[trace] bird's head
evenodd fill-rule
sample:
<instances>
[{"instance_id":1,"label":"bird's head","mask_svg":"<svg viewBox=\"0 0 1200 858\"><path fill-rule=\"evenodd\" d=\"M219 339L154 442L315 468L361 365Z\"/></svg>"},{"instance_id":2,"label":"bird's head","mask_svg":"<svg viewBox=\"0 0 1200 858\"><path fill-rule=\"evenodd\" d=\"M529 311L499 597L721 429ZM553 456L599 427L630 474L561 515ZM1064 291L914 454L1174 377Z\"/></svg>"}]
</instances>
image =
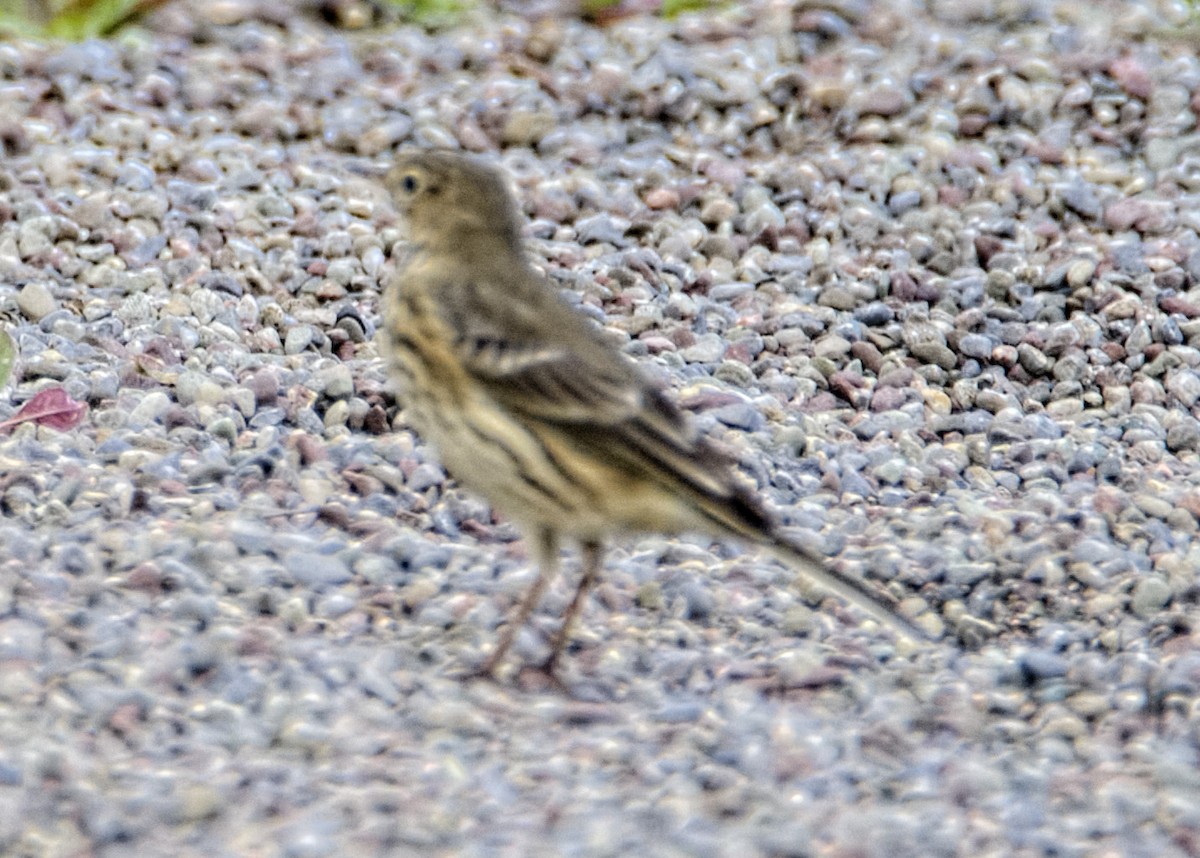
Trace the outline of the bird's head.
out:
<instances>
[{"instance_id":1,"label":"bird's head","mask_svg":"<svg viewBox=\"0 0 1200 858\"><path fill-rule=\"evenodd\" d=\"M466 242L493 239L519 248L520 223L514 203L502 177L496 170L473 158L451 150L423 150L399 154L383 180L397 207L407 220L414 239L420 244L453 246Z\"/></svg>"}]
</instances>

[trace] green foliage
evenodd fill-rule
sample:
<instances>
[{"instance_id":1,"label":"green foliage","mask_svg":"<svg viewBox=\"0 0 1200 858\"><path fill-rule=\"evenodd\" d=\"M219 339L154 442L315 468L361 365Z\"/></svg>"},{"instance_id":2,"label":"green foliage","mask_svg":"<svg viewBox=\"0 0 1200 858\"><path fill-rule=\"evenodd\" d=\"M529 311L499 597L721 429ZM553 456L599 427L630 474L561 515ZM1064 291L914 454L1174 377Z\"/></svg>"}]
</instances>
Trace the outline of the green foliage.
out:
<instances>
[{"instance_id":1,"label":"green foliage","mask_svg":"<svg viewBox=\"0 0 1200 858\"><path fill-rule=\"evenodd\" d=\"M0 0L0 37L55 38L77 41L109 35L136 16L156 6L165 0ZM581 0L581 10L586 18L615 19L626 15L655 11L668 18L687 12L715 8L719 0L660 0L656 2L630 2L626 0ZM402 19L433 27L452 25L462 20L479 0L380 0Z\"/></svg>"},{"instance_id":2,"label":"green foliage","mask_svg":"<svg viewBox=\"0 0 1200 858\"><path fill-rule=\"evenodd\" d=\"M0 36L12 36L46 38L58 38L77 41L108 35L137 14L155 5L158 0L0 0Z\"/></svg>"},{"instance_id":3,"label":"green foliage","mask_svg":"<svg viewBox=\"0 0 1200 858\"><path fill-rule=\"evenodd\" d=\"M470 0L385 0L402 18L428 25L449 25L460 19L474 5Z\"/></svg>"},{"instance_id":4,"label":"green foliage","mask_svg":"<svg viewBox=\"0 0 1200 858\"><path fill-rule=\"evenodd\" d=\"M683 13L693 11L700 11L711 8L715 5L714 0L662 0L662 6L661 13L664 17L671 18Z\"/></svg>"},{"instance_id":5,"label":"green foliage","mask_svg":"<svg viewBox=\"0 0 1200 858\"><path fill-rule=\"evenodd\" d=\"M5 330L0 330L0 388L3 388L7 383L12 371L15 362L16 352L15 345L10 335Z\"/></svg>"},{"instance_id":6,"label":"green foliage","mask_svg":"<svg viewBox=\"0 0 1200 858\"><path fill-rule=\"evenodd\" d=\"M49 35L66 39L79 41L108 34L134 15L142 4L137 0L77 0L65 4L61 11L50 20L47 27Z\"/></svg>"},{"instance_id":7,"label":"green foliage","mask_svg":"<svg viewBox=\"0 0 1200 858\"><path fill-rule=\"evenodd\" d=\"M652 3L633 3L633 8L622 10L625 0L583 0L581 10L585 16L603 18L621 17L622 13L631 14L637 11L651 11ZM667 18L672 18L686 12L710 9L718 5L718 0L658 0L658 13Z\"/></svg>"}]
</instances>

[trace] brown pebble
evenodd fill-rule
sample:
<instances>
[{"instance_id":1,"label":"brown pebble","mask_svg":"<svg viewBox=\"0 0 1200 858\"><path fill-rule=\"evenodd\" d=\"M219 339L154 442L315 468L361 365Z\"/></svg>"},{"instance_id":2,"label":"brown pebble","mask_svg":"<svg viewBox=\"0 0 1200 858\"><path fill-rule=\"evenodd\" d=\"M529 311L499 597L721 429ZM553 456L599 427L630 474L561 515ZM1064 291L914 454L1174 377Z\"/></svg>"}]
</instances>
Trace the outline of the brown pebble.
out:
<instances>
[{"instance_id":1,"label":"brown pebble","mask_svg":"<svg viewBox=\"0 0 1200 858\"><path fill-rule=\"evenodd\" d=\"M157 565L151 562L144 562L133 568L126 577L126 586L131 589L140 590L156 593L161 592L163 580L161 571Z\"/></svg>"},{"instance_id":2,"label":"brown pebble","mask_svg":"<svg viewBox=\"0 0 1200 858\"><path fill-rule=\"evenodd\" d=\"M289 444L295 448L300 457L300 461L303 466L307 466L319 461L324 461L327 457L327 452L322 440L308 433L298 432L289 437Z\"/></svg>"},{"instance_id":3,"label":"brown pebble","mask_svg":"<svg viewBox=\"0 0 1200 858\"><path fill-rule=\"evenodd\" d=\"M387 432L390 428L386 411L380 404L374 404L368 411L363 421L363 429L370 434L377 435L381 435Z\"/></svg>"},{"instance_id":4,"label":"brown pebble","mask_svg":"<svg viewBox=\"0 0 1200 858\"><path fill-rule=\"evenodd\" d=\"M336 503L326 503L317 510L317 515L320 520L335 527L343 529L349 528L352 523L352 518L347 510L342 504Z\"/></svg>"},{"instance_id":5,"label":"brown pebble","mask_svg":"<svg viewBox=\"0 0 1200 858\"><path fill-rule=\"evenodd\" d=\"M1003 249L1003 242L998 238L994 236L985 234L975 237L974 241L974 245L977 257L981 267L987 268L989 260L997 253Z\"/></svg>"},{"instance_id":6,"label":"brown pebble","mask_svg":"<svg viewBox=\"0 0 1200 858\"><path fill-rule=\"evenodd\" d=\"M863 367L873 373L878 374L883 362L883 355L874 344L864 341L857 341L851 344L851 355L862 363Z\"/></svg>"},{"instance_id":7,"label":"brown pebble","mask_svg":"<svg viewBox=\"0 0 1200 858\"><path fill-rule=\"evenodd\" d=\"M678 209L680 203L680 196L675 190L664 188L656 188L649 191L645 194L644 201L649 208L656 210Z\"/></svg>"},{"instance_id":8,"label":"brown pebble","mask_svg":"<svg viewBox=\"0 0 1200 858\"><path fill-rule=\"evenodd\" d=\"M803 403L801 410L806 413L817 413L825 411L832 411L836 409L846 407L832 394L826 391L822 391L817 393Z\"/></svg>"},{"instance_id":9,"label":"brown pebble","mask_svg":"<svg viewBox=\"0 0 1200 858\"><path fill-rule=\"evenodd\" d=\"M1177 499L1176 504L1181 508L1192 514L1196 518L1200 521L1200 492L1192 491L1184 494Z\"/></svg>"},{"instance_id":10,"label":"brown pebble","mask_svg":"<svg viewBox=\"0 0 1200 858\"><path fill-rule=\"evenodd\" d=\"M992 362L1007 368L1012 367L1018 362L1018 353L1015 347L1007 345L998 345L993 349L991 357Z\"/></svg>"},{"instance_id":11,"label":"brown pebble","mask_svg":"<svg viewBox=\"0 0 1200 858\"><path fill-rule=\"evenodd\" d=\"M1110 341L1102 344L1100 348L1103 353L1113 361L1118 361L1123 360L1127 355L1124 346L1120 343Z\"/></svg>"},{"instance_id":12,"label":"brown pebble","mask_svg":"<svg viewBox=\"0 0 1200 858\"><path fill-rule=\"evenodd\" d=\"M341 472L342 477L354 492L360 496L366 497L383 491L384 487L382 482L376 478L367 474L347 469Z\"/></svg>"},{"instance_id":13,"label":"brown pebble","mask_svg":"<svg viewBox=\"0 0 1200 858\"><path fill-rule=\"evenodd\" d=\"M257 405L274 405L279 393L279 381L277 376L272 370L264 369L253 374L245 382L245 386L253 392Z\"/></svg>"},{"instance_id":14,"label":"brown pebble","mask_svg":"<svg viewBox=\"0 0 1200 858\"><path fill-rule=\"evenodd\" d=\"M185 495L189 493L187 485L182 481L171 479L165 479L158 483L157 487L159 494L170 497L177 497Z\"/></svg>"},{"instance_id":15,"label":"brown pebble","mask_svg":"<svg viewBox=\"0 0 1200 858\"><path fill-rule=\"evenodd\" d=\"M914 373L912 369L908 367L899 367L886 373L879 378L878 383L879 387L885 387L906 388L910 386L914 377Z\"/></svg>"},{"instance_id":16,"label":"brown pebble","mask_svg":"<svg viewBox=\"0 0 1200 858\"><path fill-rule=\"evenodd\" d=\"M1109 64L1108 71L1121 87L1129 94L1137 98L1145 100L1149 98L1153 92L1154 87L1152 78L1146 67L1135 57L1128 54L1115 59Z\"/></svg>"},{"instance_id":17,"label":"brown pebble","mask_svg":"<svg viewBox=\"0 0 1200 858\"><path fill-rule=\"evenodd\" d=\"M856 373L843 370L833 373L828 379L831 391L852 404L857 402L861 397L861 393L866 384L865 379Z\"/></svg>"},{"instance_id":18,"label":"brown pebble","mask_svg":"<svg viewBox=\"0 0 1200 858\"><path fill-rule=\"evenodd\" d=\"M1160 308L1165 312L1173 314L1179 314L1191 319L1200 316L1200 305L1195 304L1180 296L1176 295L1170 295L1160 298L1159 303Z\"/></svg>"},{"instance_id":19,"label":"brown pebble","mask_svg":"<svg viewBox=\"0 0 1200 858\"><path fill-rule=\"evenodd\" d=\"M870 410L877 413L894 410L904 405L908 397L906 391L902 388L881 386L874 391L870 403Z\"/></svg>"}]
</instances>

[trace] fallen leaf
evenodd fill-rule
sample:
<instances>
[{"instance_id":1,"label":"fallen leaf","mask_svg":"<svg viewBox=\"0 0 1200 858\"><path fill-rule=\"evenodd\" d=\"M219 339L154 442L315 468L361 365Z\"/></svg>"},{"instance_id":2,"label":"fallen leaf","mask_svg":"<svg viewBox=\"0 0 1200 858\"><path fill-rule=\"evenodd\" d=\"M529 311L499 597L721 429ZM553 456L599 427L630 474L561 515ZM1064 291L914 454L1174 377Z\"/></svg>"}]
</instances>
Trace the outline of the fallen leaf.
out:
<instances>
[{"instance_id":1,"label":"fallen leaf","mask_svg":"<svg viewBox=\"0 0 1200 858\"><path fill-rule=\"evenodd\" d=\"M72 428L81 422L87 411L87 405L72 399L63 388L57 387L40 391L32 398L12 417L0 423L0 430L6 430L21 423L32 422L62 431Z\"/></svg>"}]
</instances>

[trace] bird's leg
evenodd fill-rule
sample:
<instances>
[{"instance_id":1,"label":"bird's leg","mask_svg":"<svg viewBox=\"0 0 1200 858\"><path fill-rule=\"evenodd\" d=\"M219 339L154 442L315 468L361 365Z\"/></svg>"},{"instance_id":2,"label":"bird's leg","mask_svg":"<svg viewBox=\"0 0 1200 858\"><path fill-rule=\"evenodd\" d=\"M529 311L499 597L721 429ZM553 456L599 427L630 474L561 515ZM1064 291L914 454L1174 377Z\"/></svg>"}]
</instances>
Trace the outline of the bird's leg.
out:
<instances>
[{"instance_id":1,"label":"bird's leg","mask_svg":"<svg viewBox=\"0 0 1200 858\"><path fill-rule=\"evenodd\" d=\"M541 667L548 674L553 674L558 659L568 640L573 623L582 608L588 593L598 577L602 561L602 547L599 542L590 541L582 543L582 573L580 581L572 600L567 609L560 627L552 639L550 654Z\"/></svg>"},{"instance_id":2,"label":"bird's leg","mask_svg":"<svg viewBox=\"0 0 1200 858\"><path fill-rule=\"evenodd\" d=\"M546 528L538 534L535 543L535 557L538 567L537 577L502 628L495 648L480 668L479 673L483 675L492 675L514 642L517 634L527 621L530 615L541 599L547 586L557 573L559 562L559 543L556 533Z\"/></svg>"}]
</instances>

